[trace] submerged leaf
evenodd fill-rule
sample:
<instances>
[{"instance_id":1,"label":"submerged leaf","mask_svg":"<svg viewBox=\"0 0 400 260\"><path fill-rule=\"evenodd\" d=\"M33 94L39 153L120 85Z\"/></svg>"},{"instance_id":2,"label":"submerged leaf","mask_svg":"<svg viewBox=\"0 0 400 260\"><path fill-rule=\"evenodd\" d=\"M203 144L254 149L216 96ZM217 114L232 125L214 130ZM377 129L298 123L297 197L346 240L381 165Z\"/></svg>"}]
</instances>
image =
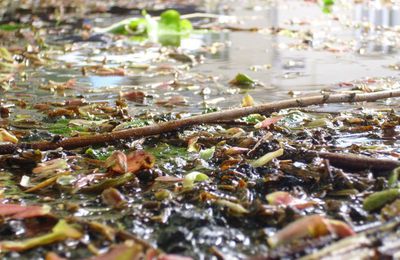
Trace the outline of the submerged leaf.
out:
<instances>
[{"instance_id":1,"label":"submerged leaf","mask_svg":"<svg viewBox=\"0 0 400 260\"><path fill-rule=\"evenodd\" d=\"M159 256L158 255L157 260L193 260L193 258L184 256L177 255L171 254L163 254Z\"/></svg>"},{"instance_id":2,"label":"submerged leaf","mask_svg":"<svg viewBox=\"0 0 400 260\"><path fill-rule=\"evenodd\" d=\"M283 155L284 151L283 148L281 148L277 150L266 154L263 156L259 158L250 164L254 167L261 167L265 165L272 160Z\"/></svg>"},{"instance_id":3,"label":"submerged leaf","mask_svg":"<svg viewBox=\"0 0 400 260\"><path fill-rule=\"evenodd\" d=\"M254 127L257 128L262 128L269 129L271 125L276 123L281 119L282 119L283 116L279 116L275 117L267 118L261 122L257 123Z\"/></svg>"},{"instance_id":4,"label":"submerged leaf","mask_svg":"<svg viewBox=\"0 0 400 260\"><path fill-rule=\"evenodd\" d=\"M247 94L243 97L241 105L243 107L247 107L254 106L255 103L253 97L251 95Z\"/></svg>"},{"instance_id":5,"label":"submerged leaf","mask_svg":"<svg viewBox=\"0 0 400 260\"><path fill-rule=\"evenodd\" d=\"M57 182L60 178L64 176L64 174L69 174L69 172L65 172L65 173L58 174L55 176L49 178L41 182L26 190L24 191L28 193L33 192L44 189L45 188Z\"/></svg>"},{"instance_id":6,"label":"submerged leaf","mask_svg":"<svg viewBox=\"0 0 400 260\"><path fill-rule=\"evenodd\" d=\"M224 199L218 199L216 202L218 205L227 207L228 208L235 213L240 214L245 214L249 212L247 209L246 209L241 205L237 203L232 202Z\"/></svg>"},{"instance_id":7,"label":"submerged leaf","mask_svg":"<svg viewBox=\"0 0 400 260\"><path fill-rule=\"evenodd\" d=\"M68 239L77 239L81 238L83 234L72 226L68 224L65 220L60 220L53 228L51 233L32 238L21 241L4 241L0 242L0 251L24 251L36 247L50 244Z\"/></svg>"},{"instance_id":8,"label":"submerged leaf","mask_svg":"<svg viewBox=\"0 0 400 260\"><path fill-rule=\"evenodd\" d=\"M20 29L23 28L27 27L26 25L17 23L9 23L7 24L1 24L0 26L0 30L7 31L15 31Z\"/></svg>"},{"instance_id":9,"label":"submerged leaf","mask_svg":"<svg viewBox=\"0 0 400 260\"><path fill-rule=\"evenodd\" d=\"M214 155L216 149L214 145L213 147L200 151L200 158L207 161L208 160L210 160Z\"/></svg>"},{"instance_id":10,"label":"submerged leaf","mask_svg":"<svg viewBox=\"0 0 400 260\"><path fill-rule=\"evenodd\" d=\"M117 173L128 173L126 172L134 173L142 169L149 169L153 167L155 162L155 159L153 155L143 150L139 150L128 153L126 156L123 152L119 151L114 152L106 161L106 167L110 168L113 171Z\"/></svg>"},{"instance_id":11,"label":"submerged leaf","mask_svg":"<svg viewBox=\"0 0 400 260\"><path fill-rule=\"evenodd\" d=\"M308 237L318 237L330 234L333 234L342 237L350 236L355 234L353 230L345 223L340 221L328 219L323 217L319 215L311 215L302 218L291 223L268 239L268 242L271 247L275 247L281 244L290 242L297 239Z\"/></svg>"},{"instance_id":12,"label":"submerged leaf","mask_svg":"<svg viewBox=\"0 0 400 260\"><path fill-rule=\"evenodd\" d=\"M107 253L97 256L86 259L89 260L124 260L143 259L144 257L144 252L143 247L139 244L135 243L132 241L126 241L124 242L126 243L113 246Z\"/></svg>"},{"instance_id":13,"label":"submerged leaf","mask_svg":"<svg viewBox=\"0 0 400 260\"><path fill-rule=\"evenodd\" d=\"M0 47L0 59L1 59L5 60L9 62L13 62L13 58L12 54L8 51L8 49L4 47Z\"/></svg>"},{"instance_id":14,"label":"submerged leaf","mask_svg":"<svg viewBox=\"0 0 400 260\"><path fill-rule=\"evenodd\" d=\"M373 211L381 208L387 204L393 201L397 198L400 197L400 189L394 188L396 189L391 189L385 190L378 192L376 192L370 195L365 199L363 204L363 208L368 211Z\"/></svg>"},{"instance_id":15,"label":"submerged leaf","mask_svg":"<svg viewBox=\"0 0 400 260\"><path fill-rule=\"evenodd\" d=\"M114 171L120 173L126 173L128 169L127 161L127 157L124 152L119 151L115 151L110 157L109 156L105 162L105 166L108 168L110 168Z\"/></svg>"},{"instance_id":16,"label":"submerged leaf","mask_svg":"<svg viewBox=\"0 0 400 260\"><path fill-rule=\"evenodd\" d=\"M242 73L238 73L235 77L235 78L230 81L229 83L233 85L239 86L252 87L257 83L247 75Z\"/></svg>"},{"instance_id":17,"label":"submerged leaf","mask_svg":"<svg viewBox=\"0 0 400 260\"><path fill-rule=\"evenodd\" d=\"M18 139L17 137L6 130L2 128L0 128L0 142L7 142L14 143L18 143Z\"/></svg>"},{"instance_id":18,"label":"submerged leaf","mask_svg":"<svg viewBox=\"0 0 400 260\"><path fill-rule=\"evenodd\" d=\"M44 216L49 214L50 212L50 207L46 205L42 206L25 206L17 204L8 204L0 203L0 216L5 217L13 218L16 219L20 219L36 217Z\"/></svg>"},{"instance_id":19,"label":"submerged leaf","mask_svg":"<svg viewBox=\"0 0 400 260\"><path fill-rule=\"evenodd\" d=\"M127 183L135 178L135 175L129 172L115 178L109 178L102 181L98 183L85 187L81 188L82 193L83 192L101 192L107 188L116 187L123 185Z\"/></svg>"},{"instance_id":20,"label":"submerged leaf","mask_svg":"<svg viewBox=\"0 0 400 260\"><path fill-rule=\"evenodd\" d=\"M170 182L174 183L177 182L181 182L185 179L181 178L180 178L172 176L160 176L156 178L155 181L164 182Z\"/></svg>"},{"instance_id":21,"label":"submerged leaf","mask_svg":"<svg viewBox=\"0 0 400 260\"><path fill-rule=\"evenodd\" d=\"M394 188L399 187L400 189L399 184L399 179L400 171L400 167L399 167L395 169L394 169L391 174L388 180L388 185L390 188Z\"/></svg>"},{"instance_id":22,"label":"submerged leaf","mask_svg":"<svg viewBox=\"0 0 400 260\"><path fill-rule=\"evenodd\" d=\"M69 166L66 160L61 158L57 158L59 159L55 159L42 163L38 164L38 166L33 169L32 172L35 174L40 174L45 175L52 174L54 173L63 171L69 168Z\"/></svg>"},{"instance_id":23,"label":"submerged leaf","mask_svg":"<svg viewBox=\"0 0 400 260\"><path fill-rule=\"evenodd\" d=\"M104 203L113 208L115 208L119 209L125 207L127 201L124 195L122 194L116 189L112 187L104 190L101 195Z\"/></svg>"},{"instance_id":24,"label":"submerged leaf","mask_svg":"<svg viewBox=\"0 0 400 260\"><path fill-rule=\"evenodd\" d=\"M195 171L188 174L184 177L183 183L183 187L189 189L193 188L195 182L199 182L204 181L209 179L209 178L206 174L199 172Z\"/></svg>"},{"instance_id":25,"label":"submerged leaf","mask_svg":"<svg viewBox=\"0 0 400 260\"><path fill-rule=\"evenodd\" d=\"M308 201L300 199L293 197L290 193L282 191L277 191L266 195L266 199L270 205L281 205L292 206L298 209L302 209L306 208L311 207L317 204L315 201Z\"/></svg>"}]
</instances>

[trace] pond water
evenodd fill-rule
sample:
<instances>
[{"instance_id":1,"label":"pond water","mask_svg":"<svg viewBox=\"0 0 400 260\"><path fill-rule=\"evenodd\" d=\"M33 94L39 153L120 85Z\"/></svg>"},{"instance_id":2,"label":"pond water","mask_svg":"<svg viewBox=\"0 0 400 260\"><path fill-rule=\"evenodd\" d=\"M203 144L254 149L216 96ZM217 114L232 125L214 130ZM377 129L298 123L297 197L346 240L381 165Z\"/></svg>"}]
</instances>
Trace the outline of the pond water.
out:
<instances>
[{"instance_id":1,"label":"pond water","mask_svg":"<svg viewBox=\"0 0 400 260\"><path fill-rule=\"evenodd\" d=\"M298 1L278 1L271 3L264 1L239 2L227 1L223 4L234 9L223 17L228 21L239 21L238 27L247 28L256 27L262 29L258 32L236 31L223 30L195 33L181 41L181 48L185 53L204 56L204 60L194 66L187 75L178 75L178 79L192 79L192 87L188 88L173 89L174 94L178 93L190 99L188 107L178 107L177 110L194 112L203 109L205 97L197 93L206 93L206 101L224 108L235 106L240 102L244 92L248 91L258 103L291 97L288 93L292 91L301 95L315 94L324 89L337 87L339 83L374 78L398 76L398 72L389 66L397 64L397 49L399 42L392 26L381 29L358 28L357 21L369 19L361 5L335 8L332 14L324 14L317 5ZM85 42L72 44L76 50L57 57L61 62L67 62L72 65L71 70L64 67L39 71L35 76L62 82L75 76L81 86L94 89L100 94L100 89L124 85L125 90L133 88L148 91L154 96L165 97L173 93L153 86L174 80L177 75L156 75L138 72L125 76L81 76L80 67L85 65L101 63L106 56L106 65L154 64L159 54L160 48L156 45L152 48L142 48L136 43L114 42L104 37L108 43ZM227 83L239 72L245 73L258 80L264 85L248 90L241 90L233 88ZM96 26L103 26L126 17L116 16L86 20ZM110 53L105 47L110 44L117 47L131 45L132 53ZM114 95L84 94L88 98L97 98L107 100ZM270 28L282 28L279 34L271 32ZM56 39L58 44L65 43L64 36Z\"/></svg>"},{"instance_id":2,"label":"pond water","mask_svg":"<svg viewBox=\"0 0 400 260\"><path fill-rule=\"evenodd\" d=\"M250 94L257 104L296 97L358 89L368 91L398 88L400 67L398 50L400 46L400 9L396 6L389 7L377 5L350 4L346 1L338 1L331 13L324 13L318 5L309 1L263 1L228 1L206 1L202 6L191 6L179 9L183 15L199 11L218 15L218 23L212 23L213 19L192 19L196 30L190 36L172 40L180 41L180 46L175 48L165 47L153 42L138 42L94 32L88 39L79 33L83 23L98 29L132 16L106 13L89 15L75 24L51 25L45 36L51 47L45 51L45 65L38 67L28 67L25 72L16 75L16 85L5 93L5 98L25 100L29 107L15 106L9 121L34 115L38 119L47 118L42 111L32 110L31 104L81 99L114 104L122 94L140 90L145 96L143 102L127 101L129 114L134 117L144 113L180 112L184 113L201 113L209 109L225 109L240 106L245 94ZM124 225L130 231L171 252L183 252L204 258L211 245L220 246L227 259L244 258L269 251L263 238L277 229L252 226L254 220L250 218L244 223L222 224L218 221L228 221L211 207L199 207L190 203L184 203L171 206L172 210L163 212L170 220L165 226L142 221L138 217L146 218L143 208L143 197L150 196L147 190L124 189L133 202L126 215L115 214L103 205L99 207L98 198L82 195L77 201L87 201L74 216ZM384 139L381 134L371 135L371 131L334 135L336 150L347 149L353 145L373 147L384 146L385 155L400 152L397 137ZM324 112L338 113L349 111L376 115L380 111L387 111L393 108L398 109L398 103L392 99L368 104L338 104L306 108L320 115ZM238 88L229 83L237 73L245 73L260 83L250 88ZM76 79L75 87L62 91L54 91L45 87L50 82L65 82ZM124 68L122 75L100 75L94 71L103 65L109 68ZM169 241L176 235L191 245L170 245ZM178 172L182 176L182 169L170 163L162 166ZM251 176L251 169L241 169Z\"/></svg>"},{"instance_id":3,"label":"pond water","mask_svg":"<svg viewBox=\"0 0 400 260\"><path fill-rule=\"evenodd\" d=\"M131 101L129 109L132 115L145 111L158 111L201 112L207 107L229 108L238 106L245 93L249 93L259 103L289 98L293 96L305 96L322 92L339 90L351 83L355 86L370 85L372 81L376 81L373 85L383 88L397 88L399 72L397 68L398 56L397 49L400 43L396 27L399 23L396 17L399 12L397 7L388 8L362 5L336 5L331 14L323 13L318 5L301 1L217 1L206 6L183 8L181 13L190 13L197 10L220 14L220 19L238 30L199 30L187 37L180 39L181 43L180 50L198 60L192 67L179 61L163 60L159 58L164 49L159 44L130 42L124 39L115 41L105 35L93 35L90 42L82 41L79 35L68 36L56 34L49 39L60 47L67 43L70 49L68 52L53 51L54 65L32 72L31 78L35 78L37 85L32 84L31 94L41 94L41 99L46 100L49 96L48 92L37 89L39 85L50 80L62 82L76 77L80 90L61 94L50 93L51 97L60 101L82 95L89 100L113 102L118 98L120 91L140 90L146 93L147 97L143 105ZM85 66L104 64L104 60L106 65L112 67L125 66L132 69L124 76L112 76L82 75L81 68ZM263 84L250 89L242 89L230 86L229 82L238 72L245 73ZM131 16L101 15L89 17L82 21L96 27L104 27ZM177 95L185 98L187 102L181 106L167 107L155 105L155 100L166 99ZM336 104L318 108L319 110L332 111L361 107L360 105ZM364 139L346 139L344 143L358 142L363 143ZM387 105L397 106L386 102L377 102L372 106ZM154 70L142 70L142 66L155 66ZM259 28L258 32L247 31L246 28ZM174 65L177 73L170 73ZM197 24L202 20L196 19L193 24ZM180 86L172 86L174 81Z\"/></svg>"}]
</instances>

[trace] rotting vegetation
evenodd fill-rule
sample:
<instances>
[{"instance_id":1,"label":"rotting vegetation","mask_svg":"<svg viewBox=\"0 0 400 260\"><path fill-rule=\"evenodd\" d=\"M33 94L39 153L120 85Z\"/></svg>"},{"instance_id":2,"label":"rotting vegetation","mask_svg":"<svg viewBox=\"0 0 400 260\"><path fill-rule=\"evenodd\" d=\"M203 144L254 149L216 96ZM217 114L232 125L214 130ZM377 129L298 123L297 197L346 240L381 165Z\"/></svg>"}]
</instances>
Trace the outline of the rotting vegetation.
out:
<instances>
[{"instance_id":1,"label":"rotting vegetation","mask_svg":"<svg viewBox=\"0 0 400 260\"><path fill-rule=\"evenodd\" d=\"M17 20L4 22L0 28L1 38L5 43L0 49L0 144L1 214L0 251L4 259L246 259L292 258L317 259L328 257L348 258L354 255L379 258L392 258L398 253L400 198L397 142L400 117L396 106L377 105L370 109L365 101L398 100L397 80L389 78L378 78L341 83L338 89L325 90L314 98L307 95L258 105L250 90L267 87L240 71L226 86L242 97L241 108L221 110L207 100L208 85L219 87L215 78L192 72L205 59L197 53L216 52L222 44L204 47L194 54L176 47L195 30L229 30L236 32L258 33L262 28L237 27L217 21L218 16L202 13L181 15L176 11L157 12L151 17L151 10L114 26L93 29L85 23L68 35L63 32L71 25L59 18L30 26ZM173 80L139 86L119 86L97 89L82 83L89 76L106 78L139 76L145 78L172 76ZM75 76L59 80L36 81L35 70L51 71L55 68L70 70ZM195 106L181 93L193 92L204 98L200 113L175 109ZM132 52L144 54L142 63L107 61L114 55L124 56ZM83 65L68 63L59 58L80 49L78 54L88 58ZM318 109L327 104L344 102L354 105L343 111L326 111ZM310 35L292 31L291 37L298 38L304 43ZM278 34L283 28L270 28L269 34ZM89 50L97 46L104 58ZM333 1L325 1L323 8L332 8ZM37 84L30 93L28 84ZM158 93L167 91L173 94L163 96ZM181 17L195 20L193 24Z\"/></svg>"}]
</instances>

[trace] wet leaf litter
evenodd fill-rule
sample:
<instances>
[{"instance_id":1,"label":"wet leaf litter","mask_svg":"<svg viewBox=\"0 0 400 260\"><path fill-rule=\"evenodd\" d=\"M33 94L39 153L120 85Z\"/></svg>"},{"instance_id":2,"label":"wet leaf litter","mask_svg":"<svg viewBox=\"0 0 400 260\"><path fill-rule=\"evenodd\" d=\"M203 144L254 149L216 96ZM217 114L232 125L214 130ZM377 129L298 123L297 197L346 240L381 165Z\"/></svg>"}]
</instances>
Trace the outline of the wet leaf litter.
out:
<instances>
[{"instance_id":1,"label":"wet leaf litter","mask_svg":"<svg viewBox=\"0 0 400 260\"><path fill-rule=\"evenodd\" d=\"M235 7L223 2L216 6L169 1L163 4L138 3L133 6L79 3L62 10L44 1L38 9L28 5L5 13L0 25L0 215L2 219L0 234L0 253L3 259L250 259L352 257L395 258L397 253L400 202L398 132L398 80L393 68L395 53L370 53L362 45L371 38L352 39L336 30L372 32L379 29L374 44L387 44L386 49L397 47L398 32L391 26L375 28L375 23L360 23L352 15L357 8L375 8L372 4L356 2L350 5L339 1L319 1L242 2ZM333 73L329 63L339 58L343 60L343 69L351 63L355 73L315 78L327 72ZM287 12L278 22L252 23L265 17L269 17L275 12ZM243 44L242 39L269 43L268 49ZM291 13L291 9L313 12L311 18ZM309 70L310 62L326 67L325 71ZM272 51L282 55L278 62L268 55ZM369 69L358 67L357 59L363 60ZM267 55L268 59L252 58L252 54ZM80 19L77 9L86 14L87 19Z\"/></svg>"}]
</instances>

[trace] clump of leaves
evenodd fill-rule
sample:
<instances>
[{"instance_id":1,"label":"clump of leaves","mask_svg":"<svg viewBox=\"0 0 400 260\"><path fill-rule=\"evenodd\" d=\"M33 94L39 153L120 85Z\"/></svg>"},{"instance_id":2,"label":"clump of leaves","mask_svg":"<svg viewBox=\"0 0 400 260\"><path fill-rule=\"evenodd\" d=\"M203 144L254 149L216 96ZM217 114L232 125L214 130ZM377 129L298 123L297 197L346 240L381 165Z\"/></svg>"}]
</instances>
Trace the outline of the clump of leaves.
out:
<instances>
[{"instance_id":1,"label":"clump of leaves","mask_svg":"<svg viewBox=\"0 0 400 260\"><path fill-rule=\"evenodd\" d=\"M141 40L148 39L158 42L164 45L173 45L175 46L180 44L180 37L189 35L193 29L191 22L186 19L181 19L181 16L179 12L175 10L168 10L163 12L159 18L154 18L145 12L143 12L143 18L135 18L122 21L104 29L103 31L115 34L135 36L133 39Z\"/></svg>"},{"instance_id":2,"label":"clump of leaves","mask_svg":"<svg viewBox=\"0 0 400 260\"><path fill-rule=\"evenodd\" d=\"M332 12L332 8L335 3L335 1L333 0L323 0L322 3L322 11L325 13L330 13Z\"/></svg>"},{"instance_id":3,"label":"clump of leaves","mask_svg":"<svg viewBox=\"0 0 400 260\"><path fill-rule=\"evenodd\" d=\"M246 88L252 88L261 85L260 83L253 79L249 76L243 73L238 73L229 83L232 85L239 87Z\"/></svg>"}]
</instances>

